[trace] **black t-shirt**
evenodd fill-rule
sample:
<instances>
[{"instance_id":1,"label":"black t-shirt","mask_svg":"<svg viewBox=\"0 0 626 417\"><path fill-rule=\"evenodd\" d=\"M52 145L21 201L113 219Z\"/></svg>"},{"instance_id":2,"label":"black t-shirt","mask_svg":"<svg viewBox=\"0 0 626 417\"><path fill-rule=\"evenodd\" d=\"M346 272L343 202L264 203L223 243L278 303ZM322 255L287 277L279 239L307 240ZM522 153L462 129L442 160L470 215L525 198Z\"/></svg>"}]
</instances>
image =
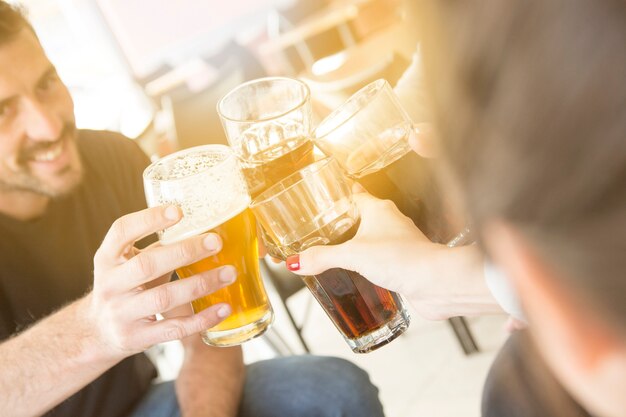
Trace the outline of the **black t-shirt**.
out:
<instances>
[{"instance_id":1,"label":"black t-shirt","mask_svg":"<svg viewBox=\"0 0 626 417\"><path fill-rule=\"evenodd\" d=\"M111 132L79 131L77 142L83 163L84 174L82 183L68 196L51 201L44 215L34 221L22 222L0 214L0 341L84 295L90 290L93 282L93 257L112 223L122 215L146 208L142 180L142 172L149 162L147 158L133 141ZM126 359L109 370L76 394L45 415L66 416L115 417L127 414L147 390L151 381L156 375L155 368L143 353Z\"/></svg>"}]
</instances>

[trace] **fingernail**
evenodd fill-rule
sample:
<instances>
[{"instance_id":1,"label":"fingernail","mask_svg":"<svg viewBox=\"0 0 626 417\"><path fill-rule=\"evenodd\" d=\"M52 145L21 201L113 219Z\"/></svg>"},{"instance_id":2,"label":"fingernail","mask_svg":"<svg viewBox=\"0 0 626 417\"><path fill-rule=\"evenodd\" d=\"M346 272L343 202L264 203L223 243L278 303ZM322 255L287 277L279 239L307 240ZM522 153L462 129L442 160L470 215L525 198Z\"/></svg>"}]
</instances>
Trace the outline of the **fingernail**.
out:
<instances>
[{"instance_id":1,"label":"fingernail","mask_svg":"<svg viewBox=\"0 0 626 417\"><path fill-rule=\"evenodd\" d=\"M298 255L290 255L286 260L286 265L288 270L293 271L298 271L300 268L300 256Z\"/></svg>"},{"instance_id":2,"label":"fingernail","mask_svg":"<svg viewBox=\"0 0 626 417\"><path fill-rule=\"evenodd\" d=\"M224 318L230 315L231 313L231 311L230 306L226 305L222 305L217 311L217 316L221 318Z\"/></svg>"},{"instance_id":3,"label":"fingernail","mask_svg":"<svg viewBox=\"0 0 626 417\"><path fill-rule=\"evenodd\" d=\"M220 240L218 236L214 234L211 233L206 236L203 241L203 244L207 250L215 250L219 249L220 245Z\"/></svg>"},{"instance_id":4,"label":"fingernail","mask_svg":"<svg viewBox=\"0 0 626 417\"><path fill-rule=\"evenodd\" d=\"M237 273L235 268L230 266L225 266L219 271L218 275L220 282L228 284L234 282L236 278Z\"/></svg>"},{"instance_id":5,"label":"fingernail","mask_svg":"<svg viewBox=\"0 0 626 417\"><path fill-rule=\"evenodd\" d=\"M165 209L164 214L167 219L172 220L178 220L180 217L180 211L178 207L173 205L170 205Z\"/></svg>"}]
</instances>

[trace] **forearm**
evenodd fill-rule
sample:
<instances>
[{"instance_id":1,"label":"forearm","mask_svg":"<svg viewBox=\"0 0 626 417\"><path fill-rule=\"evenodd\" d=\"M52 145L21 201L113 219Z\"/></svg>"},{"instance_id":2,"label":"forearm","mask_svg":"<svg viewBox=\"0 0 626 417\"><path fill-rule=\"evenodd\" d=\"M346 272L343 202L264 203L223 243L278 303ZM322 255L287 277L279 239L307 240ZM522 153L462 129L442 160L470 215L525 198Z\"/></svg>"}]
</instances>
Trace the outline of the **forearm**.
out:
<instances>
[{"instance_id":1,"label":"forearm","mask_svg":"<svg viewBox=\"0 0 626 417\"><path fill-rule=\"evenodd\" d=\"M69 305L40 321L25 331L0 344L0 415L13 416L29 416L42 414L69 397L100 375L120 360L107 355L105 346L98 342L98 338L87 316L87 296Z\"/></svg>"},{"instance_id":2,"label":"forearm","mask_svg":"<svg viewBox=\"0 0 626 417\"><path fill-rule=\"evenodd\" d=\"M490 292L485 282L483 267L484 257L476 245L454 248L446 248L434 253L432 258L427 262L421 261L421 265L413 267L413 271L422 271L410 277L413 284L409 286L406 292L407 299L419 313L428 319L444 319L456 316L471 316L503 313L502 309ZM430 277L427 281L423 282L423 277ZM430 270L424 272L425 267Z\"/></svg>"},{"instance_id":3,"label":"forearm","mask_svg":"<svg viewBox=\"0 0 626 417\"><path fill-rule=\"evenodd\" d=\"M215 417L233 417L237 414L245 377L245 367L243 363L241 347L217 348L208 346L203 343L198 335L194 335L182 340L185 347L185 358L179 375L176 382L176 391L181 410L181 416L186 417L206 416Z\"/></svg>"}]
</instances>

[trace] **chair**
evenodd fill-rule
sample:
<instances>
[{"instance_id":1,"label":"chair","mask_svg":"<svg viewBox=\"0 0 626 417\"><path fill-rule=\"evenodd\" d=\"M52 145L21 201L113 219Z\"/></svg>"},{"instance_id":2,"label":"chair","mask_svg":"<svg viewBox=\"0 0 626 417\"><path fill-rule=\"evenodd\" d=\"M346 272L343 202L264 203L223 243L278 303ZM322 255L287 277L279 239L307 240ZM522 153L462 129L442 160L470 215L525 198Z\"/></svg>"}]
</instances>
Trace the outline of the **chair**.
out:
<instances>
[{"instance_id":1,"label":"chair","mask_svg":"<svg viewBox=\"0 0 626 417\"><path fill-rule=\"evenodd\" d=\"M148 95L160 102L165 95L170 102L179 148L184 148L211 143L228 144L216 107L221 98L238 85L250 79L266 75L263 69L249 51L232 40L218 52L206 57L199 57L191 60L181 67L173 69L157 78L145 83L145 89Z\"/></svg>"},{"instance_id":2,"label":"chair","mask_svg":"<svg viewBox=\"0 0 626 417\"><path fill-rule=\"evenodd\" d=\"M288 305L287 300L293 295L305 287L301 277L288 271L283 264L275 264L264 259L260 259L260 267L262 276L269 280L279 296L290 321L305 352L310 353L311 351L303 336L303 328L306 322L311 304L311 297L307 302L302 323L298 325ZM286 344L283 339L282 343Z\"/></svg>"},{"instance_id":3,"label":"chair","mask_svg":"<svg viewBox=\"0 0 626 417\"><path fill-rule=\"evenodd\" d=\"M267 71L298 77L308 84L311 90L314 109L318 117L322 117L343 102L353 93L371 81L383 77L393 85L409 65L411 56L415 49L415 41L406 35L406 25L402 18L401 0L345 0L332 2L326 7L320 9L293 25L281 16L273 20L279 21L270 26L269 39L257 49L262 62L272 62ZM319 57L319 50L314 50L315 41L331 33L339 33L339 39L325 51L330 52Z\"/></svg>"}]
</instances>

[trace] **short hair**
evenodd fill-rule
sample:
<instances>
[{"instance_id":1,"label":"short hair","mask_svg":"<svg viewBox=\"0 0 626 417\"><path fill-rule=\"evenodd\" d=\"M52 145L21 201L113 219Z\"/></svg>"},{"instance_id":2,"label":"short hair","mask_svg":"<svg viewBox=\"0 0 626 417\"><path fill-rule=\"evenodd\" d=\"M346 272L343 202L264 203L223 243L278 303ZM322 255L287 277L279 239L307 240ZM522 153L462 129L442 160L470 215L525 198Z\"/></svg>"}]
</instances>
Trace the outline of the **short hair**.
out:
<instances>
[{"instance_id":1,"label":"short hair","mask_svg":"<svg viewBox=\"0 0 626 417\"><path fill-rule=\"evenodd\" d=\"M430 0L420 12L426 80L431 93L435 121L441 137L445 156L462 188L472 218L479 226L493 219L501 219L514 226L529 242L538 255L547 262L574 298L583 301L626 336L626 238L626 52L626 2L617 0Z\"/></svg>"},{"instance_id":2,"label":"short hair","mask_svg":"<svg viewBox=\"0 0 626 417\"><path fill-rule=\"evenodd\" d=\"M25 28L35 33L33 28L24 15L23 10L4 1L0 0L0 45L11 40L19 34Z\"/></svg>"}]
</instances>

